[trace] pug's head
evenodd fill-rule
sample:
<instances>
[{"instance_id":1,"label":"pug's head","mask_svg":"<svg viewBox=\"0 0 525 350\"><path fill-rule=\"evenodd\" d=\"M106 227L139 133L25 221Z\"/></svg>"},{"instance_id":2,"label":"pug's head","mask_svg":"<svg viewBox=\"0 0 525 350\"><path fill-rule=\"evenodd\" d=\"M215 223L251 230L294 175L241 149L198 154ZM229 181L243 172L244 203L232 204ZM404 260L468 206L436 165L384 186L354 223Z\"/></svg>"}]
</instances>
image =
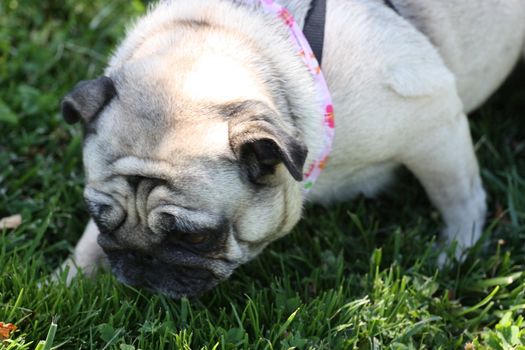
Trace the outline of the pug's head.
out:
<instances>
[{"instance_id":1,"label":"pug's head","mask_svg":"<svg viewBox=\"0 0 525 350\"><path fill-rule=\"evenodd\" d=\"M201 293L230 276L235 268L256 256L270 242L289 232L299 219L301 211L301 192L299 184L307 151L297 132L278 109L263 83L247 70L233 63L224 71L217 71L195 56L191 63L164 56L134 61L94 80L80 82L62 101L63 118L70 123L81 121L85 131L83 153L86 181L84 194L88 209L100 231L98 242L107 255L113 272L122 282L151 289L175 298Z\"/></svg>"}]
</instances>

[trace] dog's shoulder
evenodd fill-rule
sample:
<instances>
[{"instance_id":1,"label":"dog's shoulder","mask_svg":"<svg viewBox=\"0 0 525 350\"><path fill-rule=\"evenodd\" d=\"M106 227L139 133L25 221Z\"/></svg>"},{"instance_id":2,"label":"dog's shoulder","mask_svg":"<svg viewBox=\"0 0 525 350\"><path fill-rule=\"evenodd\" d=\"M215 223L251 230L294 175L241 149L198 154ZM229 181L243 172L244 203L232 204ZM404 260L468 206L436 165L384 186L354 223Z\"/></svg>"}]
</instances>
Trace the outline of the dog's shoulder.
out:
<instances>
[{"instance_id":1,"label":"dog's shoulder","mask_svg":"<svg viewBox=\"0 0 525 350\"><path fill-rule=\"evenodd\" d=\"M328 13L326 44L326 72L337 85L355 81L361 91L371 84L379 84L404 98L430 96L451 88L454 84L454 77L444 63L438 51L429 38L411 24L408 19L404 18L380 1L370 0L355 0L351 1L333 0ZM344 61L344 70L339 68ZM374 92L381 86L374 86Z\"/></svg>"},{"instance_id":2,"label":"dog's shoulder","mask_svg":"<svg viewBox=\"0 0 525 350\"><path fill-rule=\"evenodd\" d=\"M404 17L416 28L424 34L436 48L447 66L457 79L458 91L468 112L478 106L500 85L502 78L509 73L519 56L525 40L525 2L520 0L501 1L497 0L454 0L444 1L422 0L392 0L400 13ZM482 79L484 84L478 84Z\"/></svg>"}]
</instances>

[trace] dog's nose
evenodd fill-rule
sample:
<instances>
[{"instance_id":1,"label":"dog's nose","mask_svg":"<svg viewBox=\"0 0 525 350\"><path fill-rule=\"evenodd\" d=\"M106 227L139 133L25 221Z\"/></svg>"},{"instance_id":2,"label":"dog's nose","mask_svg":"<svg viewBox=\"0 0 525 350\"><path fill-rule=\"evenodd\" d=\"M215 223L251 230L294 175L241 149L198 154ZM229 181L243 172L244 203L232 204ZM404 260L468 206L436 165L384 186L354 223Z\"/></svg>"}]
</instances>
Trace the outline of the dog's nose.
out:
<instances>
[{"instance_id":1,"label":"dog's nose","mask_svg":"<svg viewBox=\"0 0 525 350\"><path fill-rule=\"evenodd\" d=\"M134 261L138 263L155 264L159 262L159 260L153 256L149 254L145 254L135 251L127 251L126 256L130 261Z\"/></svg>"}]
</instances>

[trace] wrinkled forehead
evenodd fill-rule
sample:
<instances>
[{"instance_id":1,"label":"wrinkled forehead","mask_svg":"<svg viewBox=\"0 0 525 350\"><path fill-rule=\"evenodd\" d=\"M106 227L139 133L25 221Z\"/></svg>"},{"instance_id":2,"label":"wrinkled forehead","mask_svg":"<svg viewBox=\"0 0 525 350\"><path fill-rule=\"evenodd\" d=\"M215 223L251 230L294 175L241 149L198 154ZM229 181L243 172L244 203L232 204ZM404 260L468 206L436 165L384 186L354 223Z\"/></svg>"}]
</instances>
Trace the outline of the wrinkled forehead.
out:
<instances>
[{"instance_id":1,"label":"wrinkled forehead","mask_svg":"<svg viewBox=\"0 0 525 350\"><path fill-rule=\"evenodd\" d=\"M95 131L86 133L84 145L84 153L108 153L108 157L113 158L123 155L131 155L141 158L153 158L171 160L180 156L199 156L232 155L229 145L228 132L228 122L211 108L195 109L193 112L195 117L168 119L168 116L152 114L145 115L128 114L118 105L102 114L94 127ZM190 110L185 113L192 113Z\"/></svg>"},{"instance_id":2,"label":"wrinkled forehead","mask_svg":"<svg viewBox=\"0 0 525 350\"><path fill-rule=\"evenodd\" d=\"M172 183L204 183L216 181L212 177L220 176L221 171L226 172L234 169L234 156L229 144L228 129L228 121L217 113L213 108L195 108L184 110L185 117L169 118L170 111L166 111L163 106L137 107L132 111L118 100L111 103L96 120L92 131L86 134L83 152L85 170L88 183L101 183L115 177L128 178L134 176L149 178L157 178ZM216 169L214 174L209 169Z\"/></svg>"},{"instance_id":3,"label":"wrinkled forehead","mask_svg":"<svg viewBox=\"0 0 525 350\"><path fill-rule=\"evenodd\" d=\"M84 161L89 180L91 175L96 176L94 169L99 169L103 166L109 166L108 170L120 173L118 165L124 164L128 165L137 163L129 162L117 162L122 159L146 160L164 162L178 168L184 168L190 165L194 167L200 165L204 168L210 165L206 163L217 161L219 165L233 164L234 156L229 144L228 129L227 121L220 117L212 117L208 119L186 120L173 120L168 123L155 120L145 120L141 122L124 122L110 115L103 115L95 132L86 136L84 144ZM134 169L129 166L125 169Z\"/></svg>"},{"instance_id":4,"label":"wrinkled forehead","mask_svg":"<svg viewBox=\"0 0 525 350\"><path fill-rule=\"evenodd\" d=\"M130 63L113 72L111 77L115 83L117 95L87 128L86 148L94 147L89 143L98 143L98 148L105 148L114 152L125 152L140 156L155 154L161 158L169 157L174 151L186 154L206 154L229 151L228 140L227 119L221 111L220 107L241 101L255 100L271 104L267 91L257 75L247 67L231 57L220 55L215 52L189 50L179 54L156 56Z\"/></svg>"},{"instance_id":5,"label":"wrinkled forehead","mask_svg":"<svg viewBox=\"0 0 525 350\"><path fill-rule=\"evenodd\" d=\"M85 155L86 167L86 186L108 194L116 194L127 198L128 191L135 191L141 182L150 188L162 188L156 192L160 199L165 198L177 198L185 206L204 207L209 204L219 205L225 200L223 191L231 192L231 186L238 187L240 179L235 166L228 157L193 157L181 154L169 159L162 159L158 157L139 157L131 155L121 155L111 159L106 159L102 162L91 160L89 155Z\"/></svg>"},{"instance_id":6,"label":"wrinkled forehead","mask_svg":"<svg viewBox=\"0 0 525 350\"><path fill-rule=\"evenodd\" d=\"M238 176L234 156L230 146L228 134L228 118L223 111L231 105L246 100L265 101L269 98L258 78L244 65L240 64L233 58L211 52L198 52L189 51L176 56L165 55L131 63L110 74L116 85L117 95L92 122L87 125L84 146L84 163L88 182L103 182L115 175L149 177L129 164L140 164L140 160L152 161L144 169L156 169L157 174L168 165L172 167L170 181L206 184L219 181L228 184L236 183ZM116 165L127 165L126 171ZM222 181L229 176L233 181ZM135 159L134 163L128 159Z\"/></svg>"}]
</instances>

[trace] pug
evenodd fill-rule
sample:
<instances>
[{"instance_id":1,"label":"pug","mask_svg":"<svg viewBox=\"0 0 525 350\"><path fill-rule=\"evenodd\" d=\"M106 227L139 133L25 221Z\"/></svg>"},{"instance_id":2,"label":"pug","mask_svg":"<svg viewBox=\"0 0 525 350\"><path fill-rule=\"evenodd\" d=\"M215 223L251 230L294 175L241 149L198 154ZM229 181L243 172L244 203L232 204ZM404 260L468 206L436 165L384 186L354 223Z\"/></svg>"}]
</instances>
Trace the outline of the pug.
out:
<instances>
[{"instance_id":1,"label":"pug","mask_svg":"<svg viewBox=\"0 0 525 350\"><path fill-rule=\"evenodd\" d=\"M327 204L350 199L356 195L374 196L392 180L395 169L403 165L415 175L444 219L444 241L457 242L457 256L479 239L486 214L486 202L466 115L485 101L511 71L523 50L525 39L525 2L518 0L447 0L393 0L386 4L380 0L327 0L322 69L331 94L335 113L335 137L330 155L317 181L307 193L304 189L304 174L323 149L318 97L312 76L291 45L289 29L282 20L264 11L258 1L210 0L175 0L158 3L128 31L101 77L79 83L62 101L62 113L67 122L81 121L85 131L83 154L86 182L84 196L92 219L66 265L69 280L80 270L89 275L106 262L121 282L154 290L174 298L202 293L229 277L238 266L256 257L269 243L289 233L300 218L305 201ZM279 0L302 27L311 1Z\"/></svg>"}]
</instances>

